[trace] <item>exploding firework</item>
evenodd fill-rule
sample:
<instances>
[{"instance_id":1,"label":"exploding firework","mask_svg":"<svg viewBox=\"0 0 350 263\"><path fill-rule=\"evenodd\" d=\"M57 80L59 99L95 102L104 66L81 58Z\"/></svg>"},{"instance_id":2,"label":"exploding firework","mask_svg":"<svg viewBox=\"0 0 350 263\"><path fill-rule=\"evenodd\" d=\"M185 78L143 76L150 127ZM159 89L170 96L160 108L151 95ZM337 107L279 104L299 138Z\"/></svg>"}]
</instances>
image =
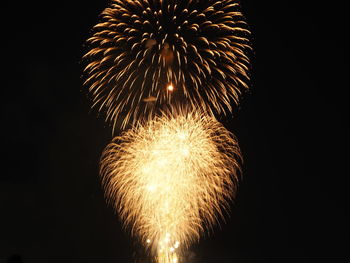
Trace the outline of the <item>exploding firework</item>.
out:
<instances>
[{"instance_id":1,"label":"exploding firework","mask_svg":"<svg viewBox=\"0 0 350 263\"><path fill-rule=\"evenodd\" d=\"M201 234L211 229L224 215L229 206L229 201L234 197L240 168L241 157L238 144L233 135L212 117L202 113L194 112L189 113L179 112L175 114L166 113L126 131L120 136L116 137L110 145L105 149L101 161L101 174L106 195L109 202L115 206L125 226L131 230L132 235L136 237L150 249L160 263L173 263L177 262L182 249L187 247L193 242L198 240Z\"/></svg>"},{"instance_id":2,"label":"exploding firework","mask_svg":"<svg viewBox=\"0 0 350 263\"><path fill-rule=\"evenodd\" d=\"M107 120L115 126L119 126L119 119L122 120L121 127L125 127L130 120L137 121L142 117L152 115L165 105L179 102L194 109L198 108L211 115L232 112L232 104L237 103L242 90L248 89L249 73L249 59L246 52L250 50L249 33L245 20L240 11L238 0L190 0L186 1L166 0L111 0L110 6L101 13L101 22L95 26L93 36L86 41L90 49L84 57L88 63L85 69L85 83L88 87L93 101L92 105L105 112Z\"/></svg>"}]
</instances>

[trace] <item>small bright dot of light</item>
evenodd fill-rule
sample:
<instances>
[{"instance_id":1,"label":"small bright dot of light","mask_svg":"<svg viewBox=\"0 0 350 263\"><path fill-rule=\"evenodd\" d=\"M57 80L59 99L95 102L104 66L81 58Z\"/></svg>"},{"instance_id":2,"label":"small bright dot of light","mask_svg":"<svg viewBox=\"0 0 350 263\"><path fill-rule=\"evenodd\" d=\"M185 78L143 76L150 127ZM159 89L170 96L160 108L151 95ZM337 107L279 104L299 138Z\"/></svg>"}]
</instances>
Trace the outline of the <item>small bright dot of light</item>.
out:
<instances>
[{"instance_id":1,"label":"small bright dot of light","mask_svg":"<svg viewBox=\"0 0 350 263\"><path fill-rule=\"evenodd\" d=\"M189 154L189 149L188 148L184 148L183 150L182 148L182 152L184 156L188 156Z\"/></svg>"},{"instance_id":2,"label":"small bright dot of light","mask_svg":"<svg viewBox=\"0 0 350 263\"><path fill-rule=\"evenodd\" d=\"M168 91L173 91L174 90L174 86L171 84L170 83L167 87Z\"/></svg>"},{"instance_id":3,"label":"small bright dot of light","mask_svg":"<svg viewBox=\"0 0 350 263\"><path fill-rule=\"evenodd\" d=\"M178 138L182 140L184 140L188 137L186 133L182 132L179 132L178 134Z\"/></svg>"},{"instance_id":4,"label":"small bright dot of light","mask_svg":"<svg viewBox=\"0 0 350 263\"><path fill-rule=\"evenodd\" d=\"M149 191L154 192L156 190L157 186L155 185L150 185L147 187Z\"/></svg>"}]
</instances>

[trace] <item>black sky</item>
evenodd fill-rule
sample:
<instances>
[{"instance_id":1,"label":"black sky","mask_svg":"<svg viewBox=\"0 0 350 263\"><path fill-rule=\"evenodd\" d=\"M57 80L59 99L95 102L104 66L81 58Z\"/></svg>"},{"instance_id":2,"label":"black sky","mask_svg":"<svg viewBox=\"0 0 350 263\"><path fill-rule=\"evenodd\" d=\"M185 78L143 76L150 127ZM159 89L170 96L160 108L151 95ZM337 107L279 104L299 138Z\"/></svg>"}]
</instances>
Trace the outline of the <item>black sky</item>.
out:
<instances>
[{"instance_id":1,"label":"black sky","mask_svg":"<svg viewBox=\"0 0 350 263\"><path fill-rule=\"evenodd\" d=\"M222 119L226 126L237 135L245 158L244 175L236 201L232 208L232 217L210 237L204 239L190 250L186 262L211 263L267 263L282 262L315 263L325 259L329 262L347 262L349 246L348 179L349 137L346 91L348 87L348 62L345 58L347 37L345 5L342 0L323 4L319 1L266 1L242 0L242 5L253 34L254 53L251 92L245 96L241 108L233 119ZM131 241L123 231L111 208L106 206L98 178L98 163L101 152L111 138L111 131L89 106L88 100L80 78L82 67L80 59L84 51L83 44L91 28L98 20L98 15L107 5L107 0L75 1L17 1L2 5L2 66L1 97L2 169L0 179L0 262L6 262L11 255L19 254L25 263L67 262L92 263L135 263L134 249Z\"/></svg>"}]
</instances>

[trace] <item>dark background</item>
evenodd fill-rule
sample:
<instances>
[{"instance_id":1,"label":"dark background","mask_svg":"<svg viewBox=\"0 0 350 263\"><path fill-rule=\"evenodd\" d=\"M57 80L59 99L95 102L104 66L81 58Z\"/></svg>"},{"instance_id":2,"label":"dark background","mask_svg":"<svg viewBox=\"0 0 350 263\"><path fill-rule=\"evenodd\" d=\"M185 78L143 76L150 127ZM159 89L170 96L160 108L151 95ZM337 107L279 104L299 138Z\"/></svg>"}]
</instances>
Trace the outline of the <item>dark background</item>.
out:
<instances>
[{"instance_id":1,"label":"dark background","mask_svg":"<svg viewBox=\"0 0 350 263\"><path fill-rule=\"evenodd\" d=\"M223 121L239 139L245 159L244 174L236 201L232 208L232 217L210 237L204 239L190 250L185 263L194 262L207 263L222 262L248 263L299 262L347 262L349 247L348 181L349 131L345 126L348 121L346 113L348 99L344 94L348 87L348 63L345 59L345 40L349 32L345 22L347 15L344 1L330 1L324 4L320 1L242 0L243 9L252 30L254 50L251 92L246 95L234 119ZM11 255L20 255L24 263L68 262L89 263L135 262L133 243L123 231L111 208L106 206L98 177L98 163L101 152L111 138L111 131L89 106L86 91L82 88L80 59L84 51L83 42L89 35L89 30L98 21L98 15L107 5L107 0L73 1L17 1L2 4L1 48L1 130L0 225L0 262L6 262Z\"/></svg>"}]
</instances>

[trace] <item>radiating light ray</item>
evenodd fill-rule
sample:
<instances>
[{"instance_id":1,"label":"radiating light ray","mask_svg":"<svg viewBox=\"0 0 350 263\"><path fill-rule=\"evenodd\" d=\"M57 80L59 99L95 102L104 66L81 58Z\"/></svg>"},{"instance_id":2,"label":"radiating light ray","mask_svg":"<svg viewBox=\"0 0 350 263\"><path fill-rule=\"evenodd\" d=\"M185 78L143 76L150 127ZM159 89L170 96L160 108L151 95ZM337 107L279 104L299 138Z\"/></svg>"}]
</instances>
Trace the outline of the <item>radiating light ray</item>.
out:
<instances>
[{"instance_id":1,"label":"radiating light ray","mask_svg":"<svg viewBox=\"0 0 350 263\"><path fill-rule=\"evenodd\" d=\"M188 0L184 1L172 0L111 0L110 6L101 13L101 21L94 28L93 36L87 40L89 50L84 57L86 62L85 74L85 85L89 87L93 103L99 110L106 113L106 119L115 125L125 127L130 121L134 122L145 116L152 115L165 104L180 102L193 108L203 110L211 115L232 112L232 104L238 104L241 92L248 89L249 75L249 59L247 53L250 49L249 37L250 33L240 9L238 0ZM167 88L170 82L173 86L173 91L169 92ZM149 97L157 99L150 102ZM123 119L120 123L116 119Z\"/></svg>"},{"instance_id":2,"label":"radiating light ray","mask_svg":"<svg viewBox=\"0 0 350 263\"><path fill-rule=\"evenodd\" d=\"M229 208L229 202L234 196L240 168L241 155L238 144L233 135L228 131L214 118L199 112L187 112L183 110L176 113L164 113L160 116L137 125L116 138L106 147L101 160L101 174L107 199L117 210L125 226L146 246L150 248L159 263L177 263L182 250L198 239L202 233L211 229L225 215L224 211Z\"/></svg>"}]
</instances>

